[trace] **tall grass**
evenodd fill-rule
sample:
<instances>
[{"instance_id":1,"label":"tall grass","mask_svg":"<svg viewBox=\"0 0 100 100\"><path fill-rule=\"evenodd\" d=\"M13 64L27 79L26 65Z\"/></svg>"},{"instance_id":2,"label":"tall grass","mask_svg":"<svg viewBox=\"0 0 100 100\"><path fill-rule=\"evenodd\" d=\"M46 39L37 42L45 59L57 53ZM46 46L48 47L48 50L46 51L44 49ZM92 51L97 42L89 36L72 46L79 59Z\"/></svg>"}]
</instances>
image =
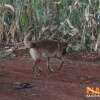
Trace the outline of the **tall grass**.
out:
<instances>
[{"instance_id":1,"label":"tall grass","mask_svg":"<svg viewBox=\"0 0 100 100\"><path fill-rule=\"evenodd\" d=\"M33 39L36 40L41 39L45 39L49 38L50 39L54 39L62 41L66 41L68 37L72 36L73 34L78 33L79 37L77 39L75 38L74 42L70 45L72 45L72 49L77 50L86 49L98 51L99 44L100 38L99 40L100 34L100 0L1 0L3 1L0 0L0 41L14 42L18 41L17 42L23 41L23 40L25 33L25 32L30 24L33 28ZM15 11L14 12L10 11L9 12L9 8L5 7L5 4L13 5L11 6L14 7Z\"/></svg>"}]
</instances>

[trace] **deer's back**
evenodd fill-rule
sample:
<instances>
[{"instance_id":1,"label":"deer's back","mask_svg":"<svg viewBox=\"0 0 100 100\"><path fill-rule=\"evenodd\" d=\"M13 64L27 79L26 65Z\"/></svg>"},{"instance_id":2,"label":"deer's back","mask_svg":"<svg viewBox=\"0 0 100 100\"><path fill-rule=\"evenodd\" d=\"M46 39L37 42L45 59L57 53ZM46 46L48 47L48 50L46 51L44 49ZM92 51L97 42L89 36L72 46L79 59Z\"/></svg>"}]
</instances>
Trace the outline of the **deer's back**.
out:
<instances>
[{"instance_id":1,"label":"deer's back","mask_svg":"<svg viewBox=\"0 0 100 100\"><path fill-rule=\"evenodd\" d=\"M56 55L61 56L62 50L64 43L60 43L59 41L49 40L40 40L42 41L37 41L31 44L34 44L30 47L39 53L38 54L38 55L45 56L51 56L49 57L54 56Z\"/></svg>"}]
</instances>

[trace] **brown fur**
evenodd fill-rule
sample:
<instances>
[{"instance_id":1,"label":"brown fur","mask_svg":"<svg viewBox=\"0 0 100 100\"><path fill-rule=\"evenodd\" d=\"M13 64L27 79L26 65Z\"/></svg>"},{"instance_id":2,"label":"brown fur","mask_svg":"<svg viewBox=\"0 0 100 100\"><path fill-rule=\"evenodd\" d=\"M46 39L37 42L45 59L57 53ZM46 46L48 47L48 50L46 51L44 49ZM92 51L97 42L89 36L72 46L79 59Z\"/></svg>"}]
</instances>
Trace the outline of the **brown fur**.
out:
<instances>
[{"instance_id":1,"label":"brown fur","mask_svg":"<svg viewBox=\"0 0 100 100\"><path fill-rule=\"evenodd\" d=\"M30 33L26 35L24 39L24 43L26 47L30 49L30 54L32 58L34 61L33 71L36 72L37 67L36 67L38 63L39 63L42 58L46 58L47 60L47 66L50 71L50 72L54 70L50 68L49 64L49 60L52 58L56 58L60 60L61 62L59 69L61 69L62 66L64 61L63 62L63 57L66 53L66 48L68 43L64 42L61 42L53 40L40 40L32 42L31 39L31 33Z\"/></svg>"}]
</instances>

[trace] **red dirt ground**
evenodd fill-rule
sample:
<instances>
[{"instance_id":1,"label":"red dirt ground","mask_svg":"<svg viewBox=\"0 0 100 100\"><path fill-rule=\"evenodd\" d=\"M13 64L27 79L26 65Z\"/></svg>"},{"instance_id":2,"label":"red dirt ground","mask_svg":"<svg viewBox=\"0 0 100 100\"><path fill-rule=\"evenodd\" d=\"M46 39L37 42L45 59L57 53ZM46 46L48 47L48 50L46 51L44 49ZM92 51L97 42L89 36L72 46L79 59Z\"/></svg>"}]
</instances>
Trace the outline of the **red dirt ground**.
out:
<instances>
[{"instance_id":1,"label":"red dirt ground","mask_svg":"<svg viewBox=\"0 0 100 100\"><path fill-rule=\"evenodd\" d=\"M32 60L29 55L24 55L25 53L24 51L18 52L20 51L16 52L15 52L17 56L16 58L7 60L0 60L0 100L100 100L100 97L86 97L86 86L100 86L100 65L99 61L100 59L100 55L96 53L83 53L85 52L79 53L71 53L66 55L64 64L62 69L58 72L49 74L45 62L43 61L40 66L42 69L41 75L40 75L38 79L32 79ZM32 84L32 88L15 89L17 83L25 83L23 82L28 82ZM69 62L68 60L69 58Z\"/></svg>"}]
</instances>

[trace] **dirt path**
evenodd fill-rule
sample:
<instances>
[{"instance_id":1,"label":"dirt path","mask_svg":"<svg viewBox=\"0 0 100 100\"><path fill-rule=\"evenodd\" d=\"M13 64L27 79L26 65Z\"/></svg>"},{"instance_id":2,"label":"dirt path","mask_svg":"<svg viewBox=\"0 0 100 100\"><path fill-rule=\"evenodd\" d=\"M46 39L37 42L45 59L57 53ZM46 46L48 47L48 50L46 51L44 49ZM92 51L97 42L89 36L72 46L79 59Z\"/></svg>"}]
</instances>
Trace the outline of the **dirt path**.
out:
<instances>
[{"instance_id":1,"label":"dirt path","mask_svg":"<svg viewBox=\"0 0 100 100\"><path fill-rule=\"evenodd\" d=\"M48 74L48 70L47 70L45 62L41 63L42 72L39 78L35 80L32 79L32 61L30 57L22 55L23 56L17 56L16 58L7 60L1 60L0 63L0 100L100 100L100 97L96 98L87 98L85 92L86 94L86 86L100 86L100 64L95 62L94 63L88 62L86 63L84 60L83 62L76 60L78 61L73 61L73 58L72 61L67 61L67 58L72 58L69 56L65 58L65 62L63 68L58 72L50 74ZM25 82L29 82L33 85L32 86L31 88L19 89L15 89L15 84L19 83L23 83ZM80 60L80 55L78 55L77 58L79 57ZM74 56L74 60L75 58L77 56Z\"/></svg>"}]
</instances>

